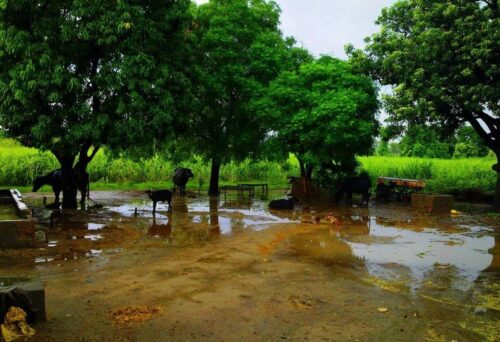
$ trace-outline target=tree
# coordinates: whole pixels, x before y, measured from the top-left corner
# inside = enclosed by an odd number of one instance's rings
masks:
[[[471,125],[490,149],[500,158],[500,67],[500,12],[498,0],[401,0],[388,9],[384,9],[377,22],[381,27],[381,31],[369,38],[365,56],[359,51],[348,49],[352,59],[358,61],[357,65],[371,68],[380,82],[385,85],[395,85],[394,94],[386,97],[385,102],[392,123],[396,125],[409,124],[431,124],[439,126],[451,135],[455,129],[467,122]],[[500,210],[500,163],[492,167],[497,173],[495,207]]]
[[[378,105],[375,86],[370,78],[353,72],[352,66],[347,62],[326,56],[303,65],[295,71],[284,71],[270,84],[267,101],[261,104],[263,114],[267,117],[271,130],[281,147],[287,152],[292,152],[299,160],[302,176],[310,180],[314,168],[334,163],[338,166],[344,165],[355,166],[354,160],[355,154],[370,153],[378,128],[376,116]]]
[[[189,142],[192,149],[206,159],[211,161],[211,170],[209,194],[218,195],[219,166],[233,159],[239,160],[255,155],[265,137],[266,129],[256,112],[254,102],[262,96],[268,84],[282,69],[292,41],[284,41],[278,28],[279,20],[279,9],[275,2],[263,0],[213,0],[206,4],[199,6],[196,12],[195,34],[197,38],[197,64],[200,68],[198,76],[198,94],[201,105],[192,118],[190,134],[194,136]]]
[[[71,0],[38,1],[18,0],[14,1],[0,0],[0,126],[6,130],[7,134],[20,140],[23,144],[49,150],[55,155],[67,177],[63,197],[63,208],[77,208],[75,174],[83,172],[101,146],[107,145],[113,148],[121,148],[167,134],[179,110],[188,104],[189,82],[182,72],[183,47],[189,36],[188,25],[191,21],[189,13],[190,0],[164,1],[93,1]]]

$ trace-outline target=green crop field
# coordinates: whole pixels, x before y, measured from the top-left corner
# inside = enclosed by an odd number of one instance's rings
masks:
[[[495,163],[494,159],[483,158],[477,159],[436,159],[405,157],[384,157],[372,156],[358,158],[361,168],[369,173],[373,179],[379,176],[386,176],[406,178],[417,178],[426,180],[428,185],[427,191],[445,193],[454,189],[475,188],[492,193],[496,179],[491,167]],[[90,175],[93,189],[138,189],[171,187],[171,176],[174,169],[178,166],[158,156],[137,161],[119,157],[115,159],[101,150],[90,165],[88,171]],[[24,190],[28,190],[34,177],[44,174],[58,167],[57,161],[50,153],[24,147],[10,139],[0,139],[0,187],[16,186]],[[266,161],[247,161],[227,164],[221,170],[221,184],[232,184],[240,182],[267,182],[273,188],[287,188],[287,176],[299,174],[298,162],[291,156],[287,161],[281,163]],[[182,164],[182,166],[191,168],[196,177],[189,184],[190,189],[207,189],[211,166],[200,158],[195,158]]]
[[[361,165],[373,178],[380,176],[396,177],[403,178],[414,178],[426,180],[427,184],[427,190],[433,192],[446,193],[455,189],[474,188],[482,190],[484,192],[493,192],[496,180],[496,174],[491,168],[495,161],[494,159],[484,158],[444,159],[419,158],[411,157],[385,157],[373,156],[371,157],[362,157],[358,158]]]

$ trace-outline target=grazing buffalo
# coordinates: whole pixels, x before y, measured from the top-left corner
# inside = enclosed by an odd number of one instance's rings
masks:
[[[55,201],[54,203],[56,206],[60,204],[59,195],[60,197],[60,192],[64,190],[65,182],[71,182],[71,179],[67,179],[62,169],[57,169],[52,171],[47,175],[35,178],[32,191],[37,192],[42,186],[46,185],[50,185],[55,195]],[[85,199],[88,193],[89,187],[89,176],[87,172],[83,171],[79,172],[75,172],[73,175],[77,188],[81,194],[81,198],[80,203],[83,204],[85,203]]]
[[[185,195],[185,187],[189,179],[189,178],[194,177],[194,175],[191,170],[192,169],[184,168],[176,168],[172,179],[174,184],[174,193],[177,187],[179,187],[180,192],[181,196]]]
[[[149,190],[145,192],[147,193],[149,198],[153,201],[153,215],[155,215],[157,202],[163,202],[161,203],[167,202],[168,204],[168,211],[171,212],[172,210],[171,204],[172,196],[172,192],[169,190],[159,190],[157,191]]]
[[[352,205],[352,194],[362,194],[362,203],[367,205],[371,195],[370,188],[371,190],[371,180],[369,176],[365,171],[356,177],[348,177],[343,180],[340,184],[336,192],[335,197],[335,202],[339,203],[344,193],[346,197],[346,205]]]
[[[284,199],[272,200],[269,204],[269,208],[271,209],[284,210],[293,210],[295,205],[298,201],[297,199],[293,198],[291,199]]]

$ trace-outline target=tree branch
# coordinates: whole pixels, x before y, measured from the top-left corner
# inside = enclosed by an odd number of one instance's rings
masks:
[[[497,143],[488,132],[486,132],[484,128],[483,128],[474,114],[470,113],[465,113],[467,120],[479,135],[488,147],[494,151],[495,153],[500,150],[497,145]]]

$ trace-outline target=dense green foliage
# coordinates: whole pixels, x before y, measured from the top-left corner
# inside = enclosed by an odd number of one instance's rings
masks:
[[[355,154],[368,154],[373,143],[373,138],[377,134],[378,124],[375,115],[378,107],[375,87],[372,81],[365,76],[353,73],[351,65],[343,61],[325,56],[315,61],[304,63],[297,71],[284,71],[270,84],[267,101],[263,101],[260,112],[268,121],[277,143],[284,151],[293,153],[300,161],[302,176],[310,178],[313,167],[329,164],[333,161],[336,165],[343,164],[352,164]]]
[[[189,81],[183,73],[183,49],[188,38],[186,31],[190,23],[189,0],[136,2],[118,1],[91,2],[78,0],[34,1],[11,1],[1,0],[0,5],[0,124],[10,136],[17,138],[26,145],[51,150],[68,176],[72,173],[77,155],[80,168],[83,172],[93,155],[87,156],[90,149],[105,145],[122,148],[146,140],[151,141],[155,131],[164,135],[166,127],[179,117],[179,107],[185,109],[189,102]],[[63,206],[76,207],[76,185],[69,181],[65,185]]]
[[[348,48],[353,64],[358,67],[370,69],[383,85],[395,85],[394,93],[385,97],[385,106],[390,116],[389,122],[403,131],[409,125],[435,124],[450,135],[466,121],[474,128],[488,147],[500,156],[500,10],[498,1],[466,0],[401,0],[383,11],[377,22],[381,27],[380,32],[372,36],[367,45],[366,54]],[[495,204],[500,208],[500,173]],[[500,172],[500,168],[497,164],[495,171]]]

